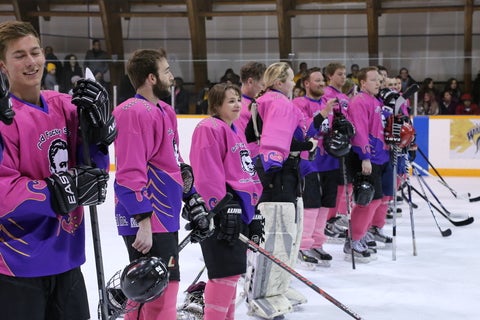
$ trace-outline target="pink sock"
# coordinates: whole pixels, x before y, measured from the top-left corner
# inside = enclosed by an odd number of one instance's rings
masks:
[[[351,219],[352,235],[351,235],[353,240],[360,240],[365,234],[371,224],[372,219],[375,212],[382,200],[378,199],[373,201],[369,205],[365,206],[361,206],[357,205],[352,209]]]
[[[125,320],[138,320],[136,319],[145,320],[176,320],[177,318],[176,306],[177,296],[179,288],[179,281],[170,281],[168,285],[162,295],[156,299],[150,302],[144,304],[140,309],[140,317],[138,317],[138,309],[134,311],[130,312],[125,315]]]
[[[330,208],[320,207],[322,208],[318,209],[319,212],[316,219],[312,236],[314,242],[312,247],[315,248],[320,248],[325,242],[327,238],[325,235],[324,230],[326,226],[327,218],[329,211]]]
[[[315,208],[304,208],[303,229],[301,242],[300,249],[305,250],[311,249],[314,243],[314,238],[311,236],[315,233],[316,221],[318,220],[319,210],[321,209]],[[323,228],[322,231],[323,233]]]
[[[228,277],[208,280],[205,289],[205,299],[204,320],[233,320],[235,311],[236,287],[240,275],[236,275]]]
[[[391,196],[383,196],[380,204],[376,210],[372,219],[372,221],[371,225],[374,226],[381,228],[385,225],[386,221],[386,216],[388,208],[389,201],[393,199],[393,197]]]

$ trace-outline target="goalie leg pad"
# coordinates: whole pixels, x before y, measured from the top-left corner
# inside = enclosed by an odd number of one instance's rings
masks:
[[[292,304],[285,294],[289,291],[289,287],[291,275],[265,257],[257,253],[250,252],[248,256],[248,266],[245,281],[245,289],[250,312],[265,318],[271,318],[292,311]],[[296,260],[301,239],[303,206],[300,202],[300,210],[297,211],[293,203],[266,202],[259,204],[258,208],[265,218],[265,242],[261,246],[272,254],[292,267]],[[302,299],[296,299],[296,301],[302,301]]]

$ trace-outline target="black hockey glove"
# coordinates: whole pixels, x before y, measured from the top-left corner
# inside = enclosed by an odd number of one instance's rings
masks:
[[[84,206],[101,204],[105,201],[107,188],[107,183],[109,176],[105,170],[88,166],[79,166],[71,169],[65,172],[56,173],[51,175],[46,181],[51,194],[52,209],[59,214],[65,215],[72,211],[79,206]]]
[[[239,236],[242,224],[242,209],[237,202],[230,202],[220,211],[219,216],[219,232],[216,239],[227,241],[232,247]]]
[[[265,236],[264,224],[265,226],[265,219],[263,215],[261,215],[260,211],[257,210],[255,215],[249,225],[249,238],[254,242],[259,245],[265,241],[264,234]]]
[[[102,85],[95,81],[90,79],[79,79],[73,89],[72,103],[84,111],[89,122],[92,127],[102,127],[106,126],[108,121],[111,116],[109,108],[109,100],[107,91]]]
[[[188,194],[191,190],[193,186],[194,181],[193,170],[191,166],[187,164],[183,163],[180,164],[182,178],[183,182],[183,195]]]
[[[391,110],[392,114],[395,110],[395,105],[397,100],[400,96],[400,94],[388,88],[382,88],[379,93],[379,97],[382,99],[384,106],[388,107]]]
[[[191,241],[194,243],[203,241],[206,238],[212,235],[214,231],[214,224],[212,218],[214,217],[208,217],[208,212],[204,201],[198,193],[193,193],[185,202],[182,212],[182,217],[190,222],[185,225],[185,230],[192,230],[191,235]]]
[[[11,106],[11,102],[9,96],[8,87],[6,77],[1,71],[0,74],[0,121],[4,122],[5,124],[10,125],[13,121],[13,120],[15,113],[12,108]]]

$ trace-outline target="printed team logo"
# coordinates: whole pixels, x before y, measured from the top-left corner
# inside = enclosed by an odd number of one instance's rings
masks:
[[[329,132],[329,127],[330,127],[328,118],[329,117],[325,118],[321,124],[321,132],[326,134],[327,133]]]
[[[60,139],[56,139],[50,144],[48,154],[49,156],[50,170],[51,174],[56,173],[64,172],[68,170],[68,152],[67,145],[66,141]]]
[[[176,139],[172,139],[173,145],[174,155],[178,166],[180,167],[180,158],[179,149],[177,144],[175,140]]]
[[[248,173],[249,175],[254,176],[256,172],[254,164],[250,156],[249,151],[244,149],[245,150],[240,150],[240,153],[241,163],[243,171]]]

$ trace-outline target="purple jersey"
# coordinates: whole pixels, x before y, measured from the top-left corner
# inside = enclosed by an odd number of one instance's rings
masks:
[[[329,117],[323,121],[319,133],[315,128],[314,130],[310,129],[308,132],[308,136],[314,137],[318,139],[318,146],[316,152],[315,159],[312,161],[302,159],[300,166],[301,175],[306,175],[312,172],[321,172],[333,170],[339,168],[339,163],[338,159],[328,154],[323,147],[323,133],[326,133],[330,126],[332,114]],[[326,103],[322,99],[316,100],[306,96],[294,98],[293,103],[303,114],[305,118],[306,118],[310,128],[313,128],[312,121],[313,123],[313,117],[326,107]]]
[[[10,276],[27,277],[36,277],[62,273],[82,265],[85,261],[85,237],[83,208],[79,207],[67,215],[56,215],[51,206],[51,195],[44,180],[53,173],[62,172],[78,164],[79,150],[81,146],[79,142],[77,108],[71,102],[71,96],[53,91],[41,91],[41,106],[33,105],[11,95],[12,106],[16,114],[11,125],[0,124],[0,138],[3,142],[2,160],[0,166],[0,273]],[[108,156],[92,149],[93,162],[105,169],[109,162]]]
[[[281,92],[274,90],[269,90],[257,99],[258,113],[263,122],[259,153],[265,171],[267,171],[272,167],[281,167],[288,157],[290,152],[290,147],[293,136],[297,139],[303,139],[305,131],[305,120],[299,110],[293,106],[292,102]]]
[[[359,156],[360,160],[370,159],[372,163],[380,165],[389,161],[389,151],[384,139],[383,115],[382,104],[377,98],[364,92],[360,92],[351,99],[348,113],[353,124],[356,129],[356,133],[352,139],[352,150]]]
[[[157,233],[178,231],[180,223],[179,216],[182,203],[182,196],[183,182],[179,166],[182,161],[179,152],[176,114],[171,106],[161,101],[157,105],[153,104],[137,94],[115,108],[114,113],[117,123],[118,135],[115,141],[117,171],[114,184],[116,201],[115,213],[117,226],[119,235],[135,235],[138,230],[138,225],[133,216],[139,214],[153,212],[151,220],[152,232]]]
[[[254,99],[243,94],[242,95],[241,99],[242,107],[240,112],[240,116],[234,123],[238,133],[245,134],[245,130],[249,121],[251,117],[251,113],[249,110],[249,106]],[[248,146],[252,158],[258,157],[259,149],[259,144],[256,142],[252,142],[248,144]]]
[[[255,211],[255,207],[261,195],[262,185],[257,175],[244,137],[236,132],[235,126],[230,127],[223,121],[215,117],[211,117],[203,120],[198,124],[193,133],[190,154],[190,161],[194,172],[196,188],[211,209],[218,201],[224,197],[227,191],[227,185],[233,189],[240,200],[243,211],[243,221],[248,224],[253,218]]]

